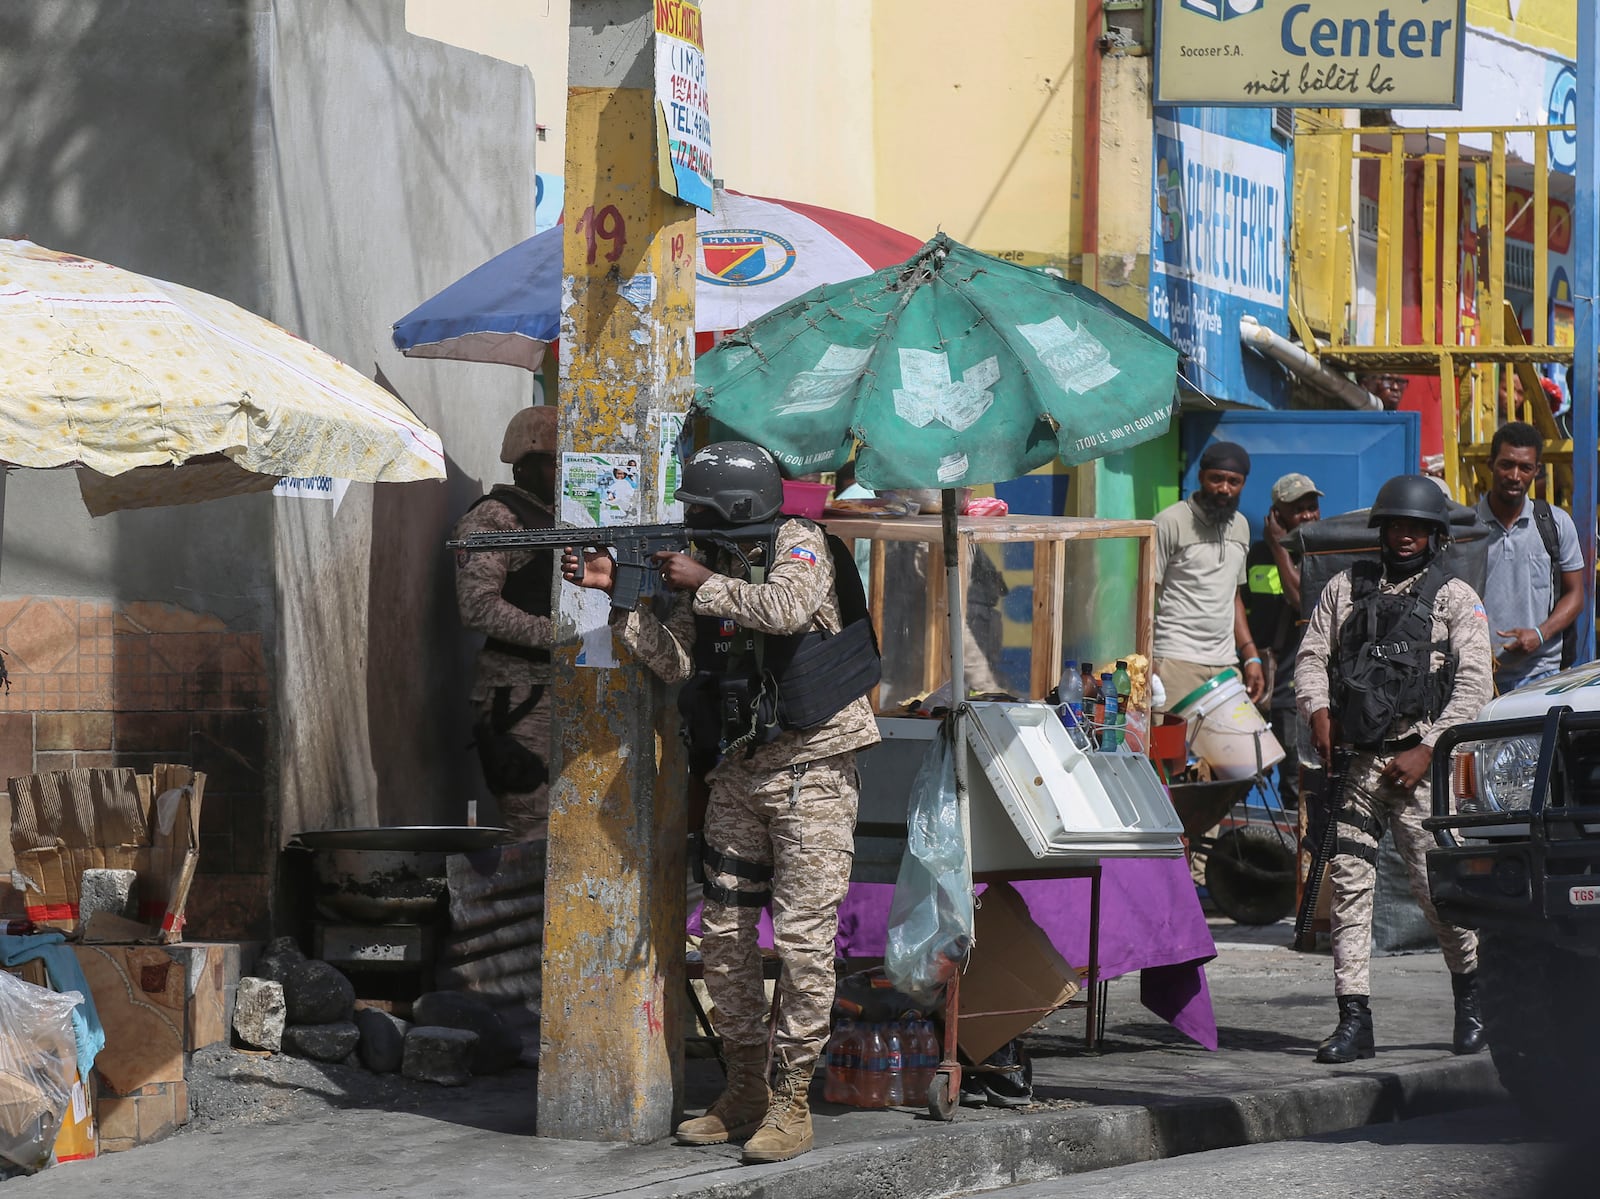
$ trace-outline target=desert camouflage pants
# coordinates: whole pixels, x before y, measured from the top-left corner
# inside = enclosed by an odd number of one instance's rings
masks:
[[[1339,844],[1328,874],[1331,884],[1331,931],[1336,995],[1369,995],[1373,907],[1376,879],[1377,841],[1385,827],[1392,831],[1397,849],[1406,864],[1411,890],[1438,942],[1451,974],[1469,972],[1476,968],[1477,934],[1441,921],[1429,897],[1425,855],[1434,838],[1422,828],[1422,820],[1431,813],[1431,785],[1426,777],[1412,792],[1383,781],[1380,772],[1390,759],[1360,752],[1353,761],[1337,834]]]
[[[704,833],[707,846],[744,861],[772,865],[771,911],[776,950],[782,963],[778,1020],[773,1051],[797,1067],[815,1063],[826,1040],[835,988],[834,963],[838,908],[846,893],[853,856],[859,785],[852,752],[813,761],[802,772],[753,768],[740,756],[724,762],[712,775]],[[701,952],[707,988],[718,1011],[718,1031],[730,1046],[765,1045],[767,1008],[758,935],[761,907],[720,904],[708,896],[703,907]],[[708,869],[707,880],[734,891],[761,891],[770,886]]]
[[[508,790],[491,777],[486,782],[496,801],[503,824],[512,831],[518,841],[544,840],[548,834],[549,788],[548,781],[531,791]],[[527,714],[510,727],[508,734],[526,749],[540,758],[548,765],[551,757],[551,714],[553,687],[545,686],[543,694]],[[528,698],[531,687],[522,685],[509,688],[508,706],[512,711]],[[492,713],[494,701],[492,695],[475,703],[475,716],[486,720]]]

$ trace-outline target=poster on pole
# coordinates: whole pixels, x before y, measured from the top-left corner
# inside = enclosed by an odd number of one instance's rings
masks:
[[[561,457],[558,491],[561,524],[583,528],[635,524],[639,522],[640,454],[627,451],[612,453],[564,453]],[[582,643],[575,663],[581,667],[610,668],[619,665],[609,624],[610,600],[604,592],[564,585],[560,594],[560,623],[575,627]]]
[[[1466,30],[1466,0],[1191,0],[1157,0],[1155,103],[1159,105],[1426,108],[1458,109],[1461,105]]]
[[[709,212],[713,207],[712,148],[701,10],[689,0],[655,0],[655,96],[659,181],[661,188],[684,202]]]

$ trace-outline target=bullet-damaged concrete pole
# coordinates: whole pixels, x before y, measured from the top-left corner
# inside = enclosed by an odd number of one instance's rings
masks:
[[[646,1143],[668,1135],[680,1106],[684,1012],[685,818],[681,760],[654,727],[663,688],[619,648],[620,665],[609,669],[578,666],[571,647],[563,652],[554,701],[559,775],[551,789],[537,1129],[542,1136]],[[638,459],[638,522],[661,519],[656,491],[659,414],[684,412],[692,392],[695,211],[658,188],[654,105],[654,6],[647,0],[573,0],[571,5],[564,248],[566,281],[559,378],[561,448],[569,452],[627,454]],[[678,769],[657,774],[662,745]]]

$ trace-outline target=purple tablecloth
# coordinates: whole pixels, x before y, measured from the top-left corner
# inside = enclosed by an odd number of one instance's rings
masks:
[[[1102,980],[1141,970],[1141,1003],[1208,1050],[1217,1048],[1217,1032],[1203,964],[1215,956],[1215,948],[1186,863],[1182,858],[1153,859],[1108,859],[1103,862],[1099,954]],[[1035,919],[1067,961],[1080,967],[1087,963],[1090,879],[1047,879],[1013,882]],[[883,957],[893,885],[855,883],[841,907],[837,944],[843,957]],[[762,944],[771,945],[770,917],[762,912]],[[691,932],[698,934],[699,910],[691,914]]]

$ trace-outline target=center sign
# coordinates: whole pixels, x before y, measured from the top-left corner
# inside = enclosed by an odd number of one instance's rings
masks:
[[[1192,106],[1245,105],[1250,106],[1460,108],[1465,35],[1465,0],[1158,0],[1155,104]]]

